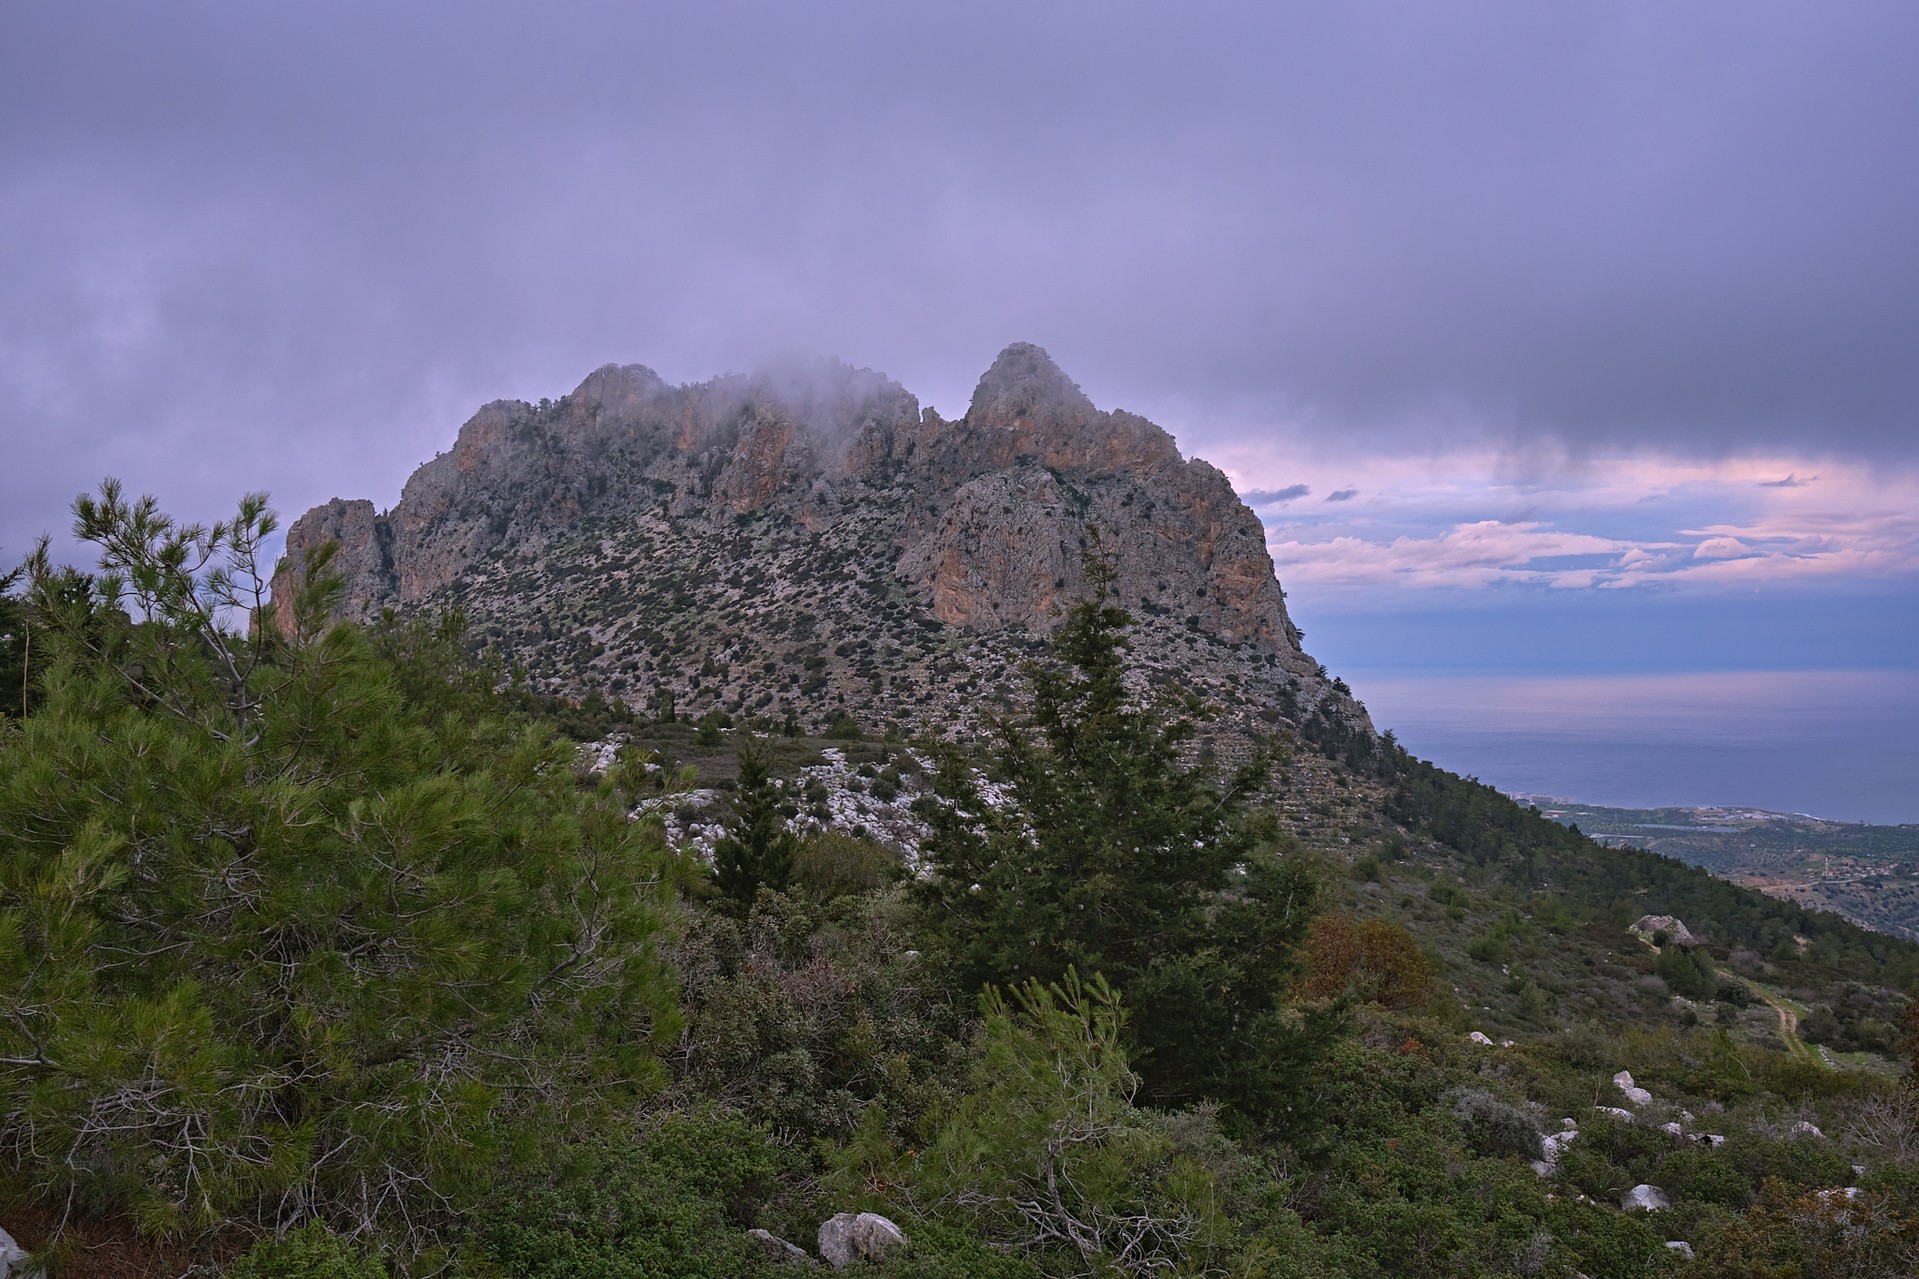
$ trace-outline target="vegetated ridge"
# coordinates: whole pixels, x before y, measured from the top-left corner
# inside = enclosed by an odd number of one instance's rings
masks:
[[[1702,867],[1742,885],[1816,909],[1829,910],[1865,927],[1919,942],[1919,825],[1892,826],[1829,821],[1805,815],[1743,808],[1679,807],[1644,810],[1585,805],[1543,796],[1520,796],[1551,818],[1576,825],[1597,843],[1646,849]]]

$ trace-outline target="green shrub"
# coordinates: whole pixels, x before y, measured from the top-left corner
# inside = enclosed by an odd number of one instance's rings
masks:
[[[1718,976],[1708,953],[1702,948],[1688,948],[1669,944],[1663,948],[1654,963],[1653,970],[1676,993],[1695,999],[1713,998],[1719,986]]]
[[[386,1279],[386,1267],[362,1248],[334,1233],[320,1222],[311,1222],[279,1240],[264,1240],[223,1270],[224,1279]]]
[[[1545,1222],[1554,1237],[1557,1249],[1568,1256],[1579,1272],[1608,1279],[1642,1279],[1667,1274],[1674,1255],[1663,1246],[1666,1236],[1647,1220],[1647,1213],[1627,1214],[1592,1202],[1581,1203],[1565,1197],[1550,1205]]]
[[[1656,1183],[1677,1202],[1688,1200],[1743,1209],[1750,1202],[1756,1183],[1724,1154],[1697,1147],[1677,1151],[1662,1161],[1657,1170]]]
[[[1734,1134],[1721,1150],[1721,1154],[1755,1186],[1767,1178],[1775,1178],[1788,1187],[1802,1190],[1849,1185],[1853,1179],[1850,1161],[1831,1143],[1815,1138],[1792,1138],[1777,1140]]]
[[[1527,1111],[1503,1100],[1485,1088],[1469,1087],[1457,1090],[1452,1097],[1452,1108],[1468,1144],[1476,1153],[1486,1156],[1515,1156],[1528,1160],[1537,1160],[1542,1156],[1541,1134],[1538,1124]]]
[[[865,733],[859,723],[849,713],[841,712],[825,728],[823,735],[826,739],[848,741],[865,741]]]
[[[1509,938],[1503,930],[1495,929],[1470,943],[1467,948],[1468,956],[1478,962],[1499,965],[1510,963],[1513,958],[1513,951]]]
[[[805,894],[821,900],[860,895],[885,886],[900,877],[901,867],[897,856],[874,842],[837,830],[826,830],[805,839],[794,853],[792,869],[795,886]]]
[[[744,1232],[757,1202],[767,1194],[776,1163],[766,1133],[738,1118],[713,1112],[666,1115],[638,1143],[609,1142],[567,1150],[552,1174],[507,1186],[481,1216],[479,1247],[490,1262],[519,1279],[727,1279],[771,1269]]]

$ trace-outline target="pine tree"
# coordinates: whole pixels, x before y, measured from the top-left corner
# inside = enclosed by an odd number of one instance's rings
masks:
[[[578,785],[571,747],[540,726],[505,714],[488,676],[465,662],[457,627],[391,623],[375,634],[326,620],[339,588],[323,552],[308,561],[293,636],[274,630],[258,551],[273,525],[262,498],[247,498],[234,521],[185,528],[111,484],[76,505],[78,534],[102,548],[97,578],[53,567],[44,546],[28,564],[39,707],[0,743],[0,1143],[13,1165],[53,1193],[131,1210],[152,1229],[205,1228],[238,1216],[272,1228],[317,1213],[353,1230],[395,1230],[403,1247],[418,1246],[439,1216],[485,1182],[513,1133],[549,1131],[624,1101],[660,1077],[649,1037],[675,1034],[674,988],[656,946],[672,868],[653,828],[629,821],[627,795]]]
[[[747,741],[737,748],[739,776],[725,832],[715,844],[714,865],[716,886],[742,914],[749,909],[761,886],[783,893],[790,885],[797,841],[781,812],[782,795],[772,778],[766,752],[759,744]]]
[[[20,718],[25,712],[30,656],[30,637],[29,622],[24,602],[12,592],[23,570],[16,569],[0,575],[0,717]]]
[[[1207,764],[1186,762],[1196,726],[1172,706],[1135,700],[1126,684],[1127,611],[1111,602],[1112,568],[1098,557],[1088,557],[1088,591],[1051,639],[1052,662],[1031,668],[1032,714],[996,724],[992,773],[1000,799],[991,802],[966,756],[949,750],[936,772],[933,798],[920,806],[931,830],[923,848],[932,873],[916,886],[923,929],[962,989],[1023,980],[1060,981],[1069,970],[1102,975],[1124,993],[1131,1012],[1128,1043],[1150,1099],[1176,1105],[1205,1095],[1233,1104],[1246,1116],[1283,1126],[1304,1066],[1329,1039],[1336,1016],[1289,1011],[1282,1003],[1316,899],[1315,880],[1266,818],[1247,812],[1247,798],[1269,765],[1263,756],[1223,780]]]

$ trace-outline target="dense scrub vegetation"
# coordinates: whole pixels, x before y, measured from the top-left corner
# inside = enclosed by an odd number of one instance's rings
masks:
[[[32,558],[0,610],[0,674],[26,686],[0,722],[0,1211],[64,1275],[127,1272],[145,1238],[247,1279],[370,1275],[727,1276],[777,1272],[749,1227],[807,1245],[829,1214],[872,1209],[901,1223],[913,1243],[880,1269],[896,1276],[1696,1276],[1784,1279],[1919,1272],[1919,1016],[1906,998],[1919,951],[1648,855],[1605,851],[1490,791],[1302,712],[1300,744],[1327,757],[1376,839],[1339,853],[1302,843],[1274,817],[1286,744],[1227,774],[1193,751],[1182,705],[1128,694],[1125,614],[1095,593],[1075,610],[986,749],[934,751],[921,865],[843,830],[802,836],[787,821],[809,798],[779,784],[787,747],[714,722],[647,726],[654,736],[728,755],[732,815],[712,869],[671,853],[655,817],[675,770],[631,747],[592,769],[569,738],[639,727],[624,708],[543,703],[470,643],[456,618],[330,625],[327,556],[308,563],[292,634],[260,624],[258,549],[272,522],[257,499],[213,529],[182,528],[111,486],[77,510],[103,561],[90,577]],[[1794,1037],[1762,1042],[1788,987],[1808,998],[1805,1035],[1877,1069],[1835,1069]],[[1624,931],[1642,913],[1676,913],[1710,941],[1690,948]],[[1650,1182],[1671,1206],[1628,1213],[1621,1197]],[[1624,1068],[1654,1099],[1635,1103],[1612,1080]],[[881,752],[870,784],[907,784]]]

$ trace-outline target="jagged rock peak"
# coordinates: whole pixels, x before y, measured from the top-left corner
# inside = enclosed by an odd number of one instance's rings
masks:
[[[1177,683],[1215,701],[1248,727],[1322,713],[1369,732],[1365,714],[1300,647],[1259,521],[1214,466],[1182,456],[1169,433],[1132,413],[1100,411],[1037,345],[1009,345],[981,379],[964,420],[943,421],[887,376],[835,360],[792,361],[678,386],[640,365],[604,365],[559,401],[494,401],[463,425],[451,450],[420,466],[388,513],[363,500],[326,502],[292,523],[272,596],[283,627],[306,550],[337,541],[348,616],[458,608],[474,623],[476,640],[497,645],[548,689],[759,717],[837,706],[875,723],[962,725],[1017,692],[1020,665],[1083,589],[1082,558],[1094,531],[1115,569],[1115,598],[1136,616],[1135,653],[1148,683]]]
[[[1086,419],[1097,411],[1091,401],[1039,345],[1021,342],[1006,347],[979,381],[971,401],[966,421],[972,426],[1012,426],[1026,422],[1041,427]]]

